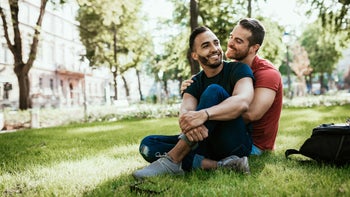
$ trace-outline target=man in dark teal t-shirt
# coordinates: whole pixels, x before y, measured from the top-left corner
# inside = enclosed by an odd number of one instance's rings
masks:
[[[194,76],[192,80],[195,82],[184,92],[188,93],[195,97],[198,101],[199,100],[201,95],[207,87],[211,84],[217,84],[221,86],[229,93],[233,92],[234,86],[238,80],[245,77],[249,77],[253,78],[253,75],[251,69],[245,64],[238,62],[223,62],[223,68],[220,73],[212,77],[208,78],[204,72],[204,71],[199,72],[198,74]]]
[[[194,60],[198,61],[203,70],[196,75],[193,79],[194,82],[188,87],[183,95],[183,99],[180,110],[179,124],[181,131],[180,135],[170,136],[153,135],[145,137],[142,141],[140,147],[140,153],[146,160],[152,163],[144,168],[133,173],[133,176],[138,179],[164,174],[183,174],[184,170],[189,171],[196,168],[207,169],[222,167],[233,169],[248,173],[249,169],[247,157],[250,153],[252,145],[252,140],[241,115],[248,110],[249,105],[252,101],[254,92],[253,85],[254,76],[248,65],[236,62],[223,62],[223,53],[219,40],[211,30],[205,27],[198,27],[191,33],[189,44],[190,42],[191,55]]]

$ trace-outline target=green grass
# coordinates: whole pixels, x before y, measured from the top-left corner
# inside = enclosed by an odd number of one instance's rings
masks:
[[[163,118],[163,119],[127,120],[112,122],[77,124],[61,127],[26,130],[22,130],[17,132],[0,134],[0,196],[133,196],[137,195],[146,196],[150,194],[131,192],[129,187],[136,182],[130,175],[133,171],[147,164],[138,153],[138,143],[145,135],[154,134],[178,134],[177,118]],[[307,158],[300,156],[293,156],[291,160],[287,160],[284,156],[284,151],[289,148],[299,148],[306,139],[310,136],[312,128],[323,123],[337,123],[344,122],[349,116],[350,105],[342,106],[303,108],[283,108],[280,124],[280,128],[276,143],[276,150],[259,156],[251,156],[249,160],[251,169],[251,175],[244,175],[225,170],[209,171],[198,170],[187,174],[183,177],[176,177],[166,176],[151,178],[152,183],[148,182],[137,187],[161,191],[160,196],[350,196],[349,166],[339,167],[318,164],[312,161],[301,162]]]

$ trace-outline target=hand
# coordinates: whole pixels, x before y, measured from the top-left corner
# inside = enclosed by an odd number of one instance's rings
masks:
[[[184,80],[181,84],[181,89],[180,87],[181,93],[182,95],[184,92],[187,88],[187,87],[191,85],[192,82],[193,84],[193,80],[189,79],[188,80]]]
[[[203,125],[200,126],[195,128],[191,130],[186,133],[185,134],[189,141],[193,142],[197,142],[202,141],[206,138],[208,137],[208,129]]]
[[[203,124],[207,119],[207,115],[204,110],[199,110],[201,111],[189,111],[184,113],[180,115],[179,120],[179,125],[182,131],[182,132],[186,134],[189,131]]]

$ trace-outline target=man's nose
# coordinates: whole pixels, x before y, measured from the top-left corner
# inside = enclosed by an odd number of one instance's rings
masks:
[[[217,51],[220,47],[221,46],[217,45],[212,44],[210,48],[210,51]]]
[[[228,41],[228,46],[233,45],[234,44],[233,39],[229,38]]]

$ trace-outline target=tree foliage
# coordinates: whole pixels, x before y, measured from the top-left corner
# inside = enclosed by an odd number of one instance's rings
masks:
[[[143,17],[139,14],[142,3],[141,0],[80,0],[79,3],[80,7],[77,19],[80,23],[80,35],[82,42],[86,48],[86,56],[89,60],[91,66],[105,65],[109,67],[114,77],[114,85],[115,95],[114,99],[118,99],[117,92],[117,82],[116,78],[119,74],[125,80],[122,75],[131,68],[136,68],[139,62],[144,58],[144,54],[148,52],[151,46],[149,35],[140,31],[142,30],[140,21]],[[129,94],[127,83],[124,83],[127,95]]]
[[[342,54],[342,48],[340,42],[344,38],[340,35],[335,36],[330,32],[323,28],[321,21],[318,21],[312,25],[308,26],[302,35],[300,39],[301,44],[307,52],[310,60],[310,65],[315,73],[318,73],[320,76],[320,80],[321,90],[325,85],[323,82],[324,78],[324,74],[331,75],[334,69],[336,64],[340,58]]]
[[[203,25],[208,27],[217,35],[221,42],[222,47],[225,52],[228,38],[228,37],[233,28],[241,18],[244,18],[249,12],[252,16],[252,10],[256,10],[258,7],[251,1],[218,0],[214,2],[206,1],[198,1],[198,27]],[[280,48],[282,43],[280,37],[275,35],[282,35],[283,28],[276,23],[268,19],[256,16],[260,20],[261,20],[267,30],[266,37],[262,48],[259,52],[260,55],[268,59],[277,65],[280,64],[282,56]],[[185,39],[180,43],[184,43],[181,49],[168,48],[168,54],[178,54],[170,51],[178,50],[187,51],[188,49],[188,38],[191,30],[190,19],[190,0],[183,0],[179,1],[171,0],[174,4],[173,23],[178,24],[182,30],[180,31],[186,33],[186,35],[180,36],[176,39],[178,43],[180,39]],[[189,66],[189,62],[185,59],[176,59],[178,65],[184,65],[184,67],[178,68],[183,77],[189,77],[190,75],[195,73],[186,73],[188,69],[184,69]]]
[[[264,25],[265,29],[266,32],[264,41],[258,53],[261,56],[267,59],[273,63],[276,67],[279,67],[282,63],[283,56],[284,54],[282,49],[284,48],[282,41],[282,37],[284,30],[285,29],[276,22],[271,20],[272,19],[261,17],[261,16],[256,18]]]
[[[323,27],[334,33],[340,32],[344,32],[346,33],[348,38],[350,38],[350,0],[336,0],[338,1],[325,0],[319,1],[321,0],[307,0],[305,1],[311,5],[311,9],[309,9],[308,14],[312,14],[315,10],[318,10],[318,15],[322,23]]]

